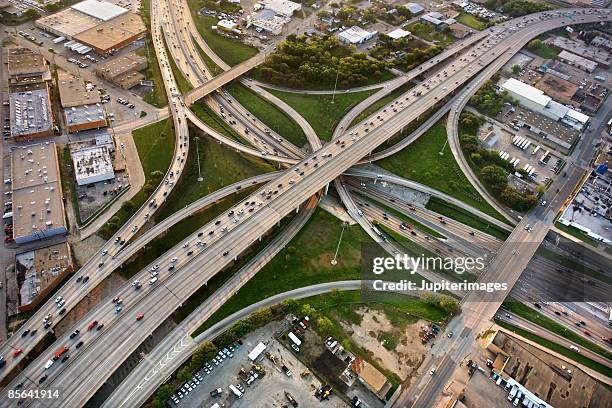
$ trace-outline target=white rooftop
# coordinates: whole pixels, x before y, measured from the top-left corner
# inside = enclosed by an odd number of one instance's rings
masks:
[[[532,101],[544,107],[552,100],[549,96],[545,95],[543,91],[533,87],[520,81],[513,78],[509,78],[504,84],[503,83],[501,87],[510,92],[512,92]]]
[[[373,37],[377,32],[370,32],[357,26],[353,26],[339,33],[338,36],[351,44],[355,44],[363,42]]]
[[[563,50],[558,56],[559,59],[569,61],[579,65],[592,71],[597,68],[597,63],[578,55],[571,53],[567,51]]]
[[[410,35],[411,33],[408,31],[399,28],[387,33],[387,36],[391,37],[393,39],[398,39],[403,38]]]
[[[265,3],[265,8],[273,11],[277,14],[283,15],[289,17],[293,15],[294,11],[301,10],[301,4],[296,3],[288,0],[267,0]]]
[[[70,7],[71,8],[87,15],[104,21],[107,21],[129,12],[129,10],[108,2],[100,0],[85,0]]]
[[[567,113],[567,117],[568,116],[585,125],[590,118],[589,116],[577,111],[573,109],[569,109]]]
[[[108,179],[114,178],[114,172],[109,150],[107,145],[102,145],[83,148],[72,152],[72,158],[74,166],[75,177],[79,185],[87,184]]]

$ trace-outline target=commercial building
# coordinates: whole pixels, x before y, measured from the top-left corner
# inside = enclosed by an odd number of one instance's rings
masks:
[[[12,196],[13,210],[13,237],[17,245],[66,233],[66,226],[58,160],[55,143],[49,142],[17,147],[11,149]]]
[[[90,184],[115,178],[109,147],[105,145],[93,146],[79,149],[71,152],[76,181],[79,186]]]
[[[357,26],[353,26],[339,33],[338,34],[338,38],[343,42],[354,45],[363,43],[369,40],[379,33],[376,31],[371,32],[363,29]]]
[[[146,27],[142,19],[138,14],[130,13],[119,16],[109,21],[106,21],[98,25],[73,36],[75,40],[94,49],[97,53],[102,54],[115,51],[128,45],[141,37],[146,30]]]
[[[410,36],[411,32],[398,28],[386,34],[386,35],[395,40],[406,37]]]
[[[612,59],[608,52],[600,48],[588,46],[582,41],[568,39],[568,38],[556,36],[550,43],[550,45],[560,50],[564,50],[571,53],[595,62],[599,65],[605,68],[609,67]]]
[[[18,140],[31,140],[36,138],[49,136],[53,135],[53,118],[48,90],[46,84],[42,84],[37,89],[21,92],[13,92],[9,94],[10,128],[12,137]]]
[[[519,101],[520,105],[535,112],[554,120],[559,121],[577,130],[582,130],[587,124],[590,117],[555,101],[540,90],[515,79],[511,78],[504,82],[501,86],[510,96]]]
[[[416,3],[408,3],[404,5],[410,12],[413,16],[415,16],[424,12],[424,7]]]
[[[265,31],[274,35],[278,35],[281,34],[283,28],[290,20],[290,18],[280,15],[276,15],[272,10],[264,9],[255,13],[251,16],[247,18],[247,27],[250,27],[252,25],[259,30]]]
[[[75,77],[63,71],[58,71],[58,87],[66,125],[69,132],[75,132],[101,128],[107,126],[106,116],[97,91],[90,87],[80,78]]]
[[[292,17],[295,11],[301,11],[301,4],[286,0],[268,0],[264,2],[264,8],[273,11],[275,14],[286,17]]]
[[[420,17],[421,21],[431,24],[437,28],[435,29],[441,30],[448,26],[456,23],[456,20],[451,18],[447,18],[442,14],[438,12],[430,12]]]
[[[392,385],[382,373],[372,365],[360,357],[356,357],[350,364],[350,368],[358,377],[361,383],[367,388],[381,398],[384,398],[387,392],[388,392]]]
[[[125,89],[131,88],[139,83],[145,77],[139,71],[146,69],[148,65],[146,57],[138,55],[134,52],[130,52],[130,53],[117,57],[111,59],[100,65],[96,70],[96,74],[102,78],[107,80]]]
[[[584,71],[591,73],[597,68],[597,63],[582,57],[563,50],[558,56],[559,60],[567,64],[578,68]]]
[[[18,254],[15,257],[15,266],[17,282],[19,290],[19,301],[18,312],[21,313],[33,310],[67,275],[73,271],[73,265],[71,259],[70,248],[66,242]]]
[[[8,73],[11,78],[18,81],[35,78],[40,80],[38,82],[51,79],[51,77],[48,63],[42,55],[27,48],[17,47],[7,48],[7,57]]]
[[[42,18],[36,21],[35,25],[43,30],[70,40],[75,40],[93,49],[99,53],[111,52],[127,45],[139,38],[147,30],[139,14],[131,13],[127,9],[103,0],[85,0],[57,13]]]

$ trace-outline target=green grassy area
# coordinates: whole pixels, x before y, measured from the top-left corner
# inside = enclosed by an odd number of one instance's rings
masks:
[[[486,23],[475,16],[465,12],[461,12],[456,19],[458,22],[476,30],[482,30],[486,28]]]
[[[197,14],[199,6],[199,2],[193,1],[188,3],[194,22],[199,33],[206,42],[213,52],[229,65],[234,66],[252,57],[258,53],[257,49],[233,39],[220,35],[217,31],[210,28],[217,24],[217,18],[209,16],[201,16]]]
[[[157,107],[163,107],[167,105],[168,101],[158,61],[153,46],[153,42],[150,33],[151,33],[150,22],[150,0],[142,0],[141,7],[141,15],[147,28],[146,40],[149,46],[137,50],[138,55],[146,56],[148,64],[148,67],[145,71],[146,78],[154,82],[154,86],[152,90],[146,94],[143,99],[144,101]]]
[[[559,53],[557,50],[543,43],[540,43],[540,45],[535,47],[533,46],[527,46],[528,50],[541,57],[541,58],[548,59],[553,59],[557,57]]]
[[[571,350],[542,338],[526,330],[512,326],[512,325],[504,321],[496,320],[496,323],[500,326],[505,328],[523,337],[533,341],[551,350],[567,357],[583,365],[601,373],[609,377],[612,377],[612,369]]]
[[[573,236],[577,238],[583,242],[592,246],[597,247],[599,242],[590,237],[585,233],[577,228],[571,226],[567,226],[557,221],[555,223],[555,227],[564,232]]]
[[[240,289],[237,294],[229,300],[201,327],[195,332],[198,334],[215,323],[241,309],[275,294],[281,293],[294,289],[319,283],[334,281],[360,279],[361,267],[360,261],[361,243],[372,241],[358,225],[350,226],[345,229],[337,258],[337,266],[331,264],[342,229],[341,223],[338,219],[318,208],[313,216],[291,242],[278,254],[253,278]]]
[[[141,190],[130,200],[125,202],[117,213],[100,229],[99,233],[103,238],[107,239],[111,237],[117,229],[123,225],[147,199],[161,181],[163,176],[169,167],[173,158],[175,142],[175,137],[172,119],[167,119],[144,127],[133,131],[132,135],[137,148],[145,177],[145,184]]]
[[[236,82],[232,82],[224,88],[233,96],[250,112],[270,128],[292,143],[299,147],[303,146],[307,141],[306,137],[300,126],[283,111],[270,102],[249,89]]]
[[[187,80],[176,64],[171,54],[167,44],[164,39],[164,44],[166,51],[175,80],[179,91],[184,94],[188,92],[193,89],[191,85]]]
[[[179,183],[168,198],[167,203],[160,211],[156,219],[163,219],[187,205],[223,187],[249,177],[275,170],[271,164],[261,159],[238,153],[214,141],[194,127],[190,127],[190,152]],[[201,174],[203,179],[200,183],[197,179],[199,178],[197,155],[198,149],[199,151]]]
[[[193,42],[198,52],[205,64],[212,74],[214,77],[222,72],[222,70],[204,51],[200,46],[194,39]]]
[[[493,224],[491,224],[475,215],[452,204],[443,201],[435,197],[430,197],[425,207],[430,210],[455,220],[491,235],[501,240],[505,240],[511,233],[502,229]]]
[[[207,106],[201,102],[191,105],[191,110],[205,123],[211,127],[224,135],[229,138],[240,142],[245,143],[241,136],[236,133],[230,126],[217,115]]]
[[[445,124],[446,120],[444,117],[417,140],[404,149],[390,157],[384,159],[378,162],[381,167],[402,177],[416,181],[446,193],[490,215],[501,220],[505,220],[497,211],[486,202],[472,186],[457,164],[449,147],[445,146],[447,138]],[[439,154],[444,146],[443,155]]]
[[[363,111],[353,120],[349,126],[349,128],[353,126],[362,121],[371,115],[376,112],[384,106],[394,100],[409,89],[413,87],[413,85],[408,83],[401,86],[386,96],[380,99],[372,104]]]
[[[449,33],[442,31],[438,30],[430,24],[421,22],[415,22],[406,26],[405,30],[410,31],[414,35],[424,40],[432,42],[438,45],[446,45],[451,44],[456,41],[454,37]]]
[[[537,311],[517,301],[507,301],[503,303],[503,307],[510,312],[534,323],[562,337],[596,353],[608,359],[612,359],[612,353],[597,345],[587,340],[582,336],[570,330],[567,330],[564,326],[541,314]]]
[[[311,125],[320,139],[330,141],[334,130],[341,118],[355,105],[375,92],[375,90],[351,93],[341,93],[334,95],[308,95],[269,90],[272,93],[284,101],[291,106],[303,116]]]

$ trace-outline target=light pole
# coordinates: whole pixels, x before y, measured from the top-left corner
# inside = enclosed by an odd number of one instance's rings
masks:
[[[334,104],[335,95],[337,87],[337,83],[339,75],[339,70],[337,70],[337,73],[335,81],[334,89],[332,95],[332,99],[331,104]]]
[[[337,257],[339,250],[340,245],[343,235],[345,229],[347,225],[346,221],[342,223],[342,228],[339,240],[337,246],[334,256],[334,257],[331,262],[332,265],[337,265]]]
[[[201,169],[199,153],[199,147],[198,143],[199,139],[198,137],[195,137],[194,140],[196,143],[197,158],[198,166],[198,173],[199,175],[197,180],[198,182],[202,182],[203,180],[203,178],[201,174]]]

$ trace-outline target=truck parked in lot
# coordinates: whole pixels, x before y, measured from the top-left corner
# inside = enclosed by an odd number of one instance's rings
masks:
[[[230,383],[229,388],[234,394],[237,398],[241,398],[243,395],[243,393],[236,388],[232,383],[231,385]]]
[[[289,377],[293,376],[292,375],[292,373],[285,364],[284,366],[283,364],[282,368],[283,372]]]

